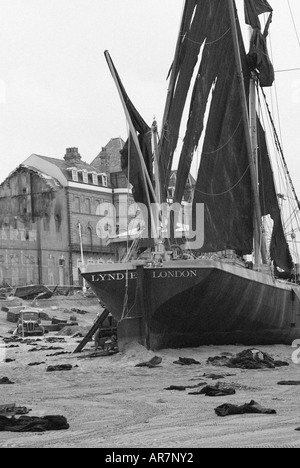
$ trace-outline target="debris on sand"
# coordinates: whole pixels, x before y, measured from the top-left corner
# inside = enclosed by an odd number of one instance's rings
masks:
[[[226,378],[224,377],[229,377],[237,375],[235,374],[208,374],[204,373],[203,376],[204,377],[207,379],[218,380]]]
[[[107,349],[109,350],[102,350],[92,353],[86,354],[81,356],[77,356],[77,359],[93,358],[102,357],[111,356],[120,352],[116,349],[110,350],[112,349]],[[71,354],[73,354],[72,352]]]
[[[69,429],[69,425],[65,416],[55,415],[40,417],[24,416],[19,417],[21,418],[8,418],[4,416],[0,416],[0,431],[21,432],[41,432],[59,430],[64,430]]]
[[[222,405],[215,408],[215,412],[218,416],[222,417],[230,415],[243,414],[249,413],[254,414],[252,413],[271,414],[276,414],[276,411],[273,409],[265,408],[253,400],[251,400],[250,403],[241,405],[239,406],[231,404],[226,403]]]
[[[23,415],[27,414],[33,410],[31,409],[26,408],[28,407],[15,407],[15,411],[14,411],[16,415]]]
[[[72,369],[73,367],[72,365],[68,364],[61,364],[63,365],[48,366],[46,372],[64,371],[68,371]]]
[[[61,352],[57,352],[52,354],[47,354],[46,357],[57,356],[67,354],[72,354],[71,352],[63,351],[59,351]]]
[[[71,312],[76,313],[82,315],[89,314],[89,312],[85,310],[75,308],[71,308]]]
[[[80,332],[75,333],[73,336],[72,334],[72,338],[84,337],[86,335],[84,335]],[[81,342],[80,340],[79,343]]]
[[[162,358],[157,356],[154,356],[153,358],[148,361],[140,363],[135,365],[135,367],[143,367],[145,366],[151,368],[158,366],[162,362]]]
[[[61,337],[47,337],[45,340],[46,342],[53,343],[59,342],[60,343],[66,343],[66,342],[65,338]]]
[[[174,364],[186,365],[201,364],[200,362],[192,358],[188,358],[180,357],[179,358],[177,361],[173,361]]]
[[[186,386],[180,386],[172,385],[164,389],[167,390],[171,390],[184,391],[186,390]]]
[[[28,366],[38,366],[46,363],[44,362],[32,362],[34,363],[29,363]]]
[[[10,382],[9,378],[5,377],[1,378],[0,379],[0,385],[10,385],[15,383],[11,381]]]
[[[42,347],[31,348],[33,349],[28,350],[28,352],[32,352],[47,351],[51,351],[51,350],[55,351],[60,350],[60,351],[65,349],[62,347],[57,347],[53,346],[49,347],[45,346],[40,346]]]
[[[282,381],[278,382],[278,385],[295,386],[300,385],[300,381]]]
[[[207,385],[199,391],[195,392],[189,392],[189,394],[196,394],[198,395],[203,394],[207,396],[214,397],[232,395],[236,393],[235,389],[231,387],[226,387],[226,386],[219,383],[214,386]]]
[[[9,343],[22,342],[23,340],[23,338],[15,336],[11,336],[13,337],[5,337],[1,340],[5,343]]]
[[[14,294],[15,296],[24,300],[30,300],[34,299],[38,297],[40,299],[47,299],[52,297],[52,292],[50,289],[43,285],[29,285],[31,286],[27,286],[17,287],[15,292]]]
[[[206,382],[202,382],[196,385],[190,386],[182,386],[172,385],[164,389],[167,390],[175,390],[182,391],[188,389],[195,388],[199,388],[199,387],[207,385],[207,383]]]
[[[225,356],[220,356],[212,357],[208,358],[207,363],[216,366],[225,366],[231,368],[254,369],[264,369],[268,368],[273,369],[277,367],[288,366],[290,365],[286,362],[275,360],[267,353],[261,351],[257,349],[249,349],[243,351],[239,353],[234,357],[230,358]]]

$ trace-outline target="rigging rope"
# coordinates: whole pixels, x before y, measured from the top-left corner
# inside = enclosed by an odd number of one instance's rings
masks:
[[[215,150],[211,151],[203,151],[202,154],[213,154],[218,152],[227,146],[233,138],[238,130],[239,127],[242,122],[243,118],[243,116],[242,116],[239,121],[236,128],[230,137],[226,142],[226,143]]]
[[[232,187],[225,191],[220,193],[207,193],[203,192],[196,188],[195,189],[197,192],[207,196],[221,196],[226,194],[230,192],[241,183],[241,182],[245,176],[249,169],[249,164],[248,166],[241,177],[236,184],[235,183]]]
[[[218,42],[226,36],[231,30],[231,28],[228,28],[226,32],[223,33],[220,37],[215,40],[210,42],[206,42],[206,40],[205,40],[202,42],[195,41],[191,39],[186,34],[180,36],[184,39],[186,39],[195,44],[197,44],[201,46],[204,44],[207,45],[211,45]]]
[[[300,41],[299,36],[297,31],[295,22],[294,17],[290,3],[290,0],[288,0],[288,4],[292,20],[295,31],[295,32],[297,39],[299,47],[300,47]]]
[[[270,120],[272,125],[273,131],[274,136],[277,147],[282,159],[285,170],[290,184],[290,186],[296,201],[299,209],[300,211],[300,203],[295,190],[285,159],[281,145],[275,126],[269,107],[267,102],[265,93],[264,92],[262,87],[261,86],[261,91],[265,100],[266,108],[268,112]]]
[[[128,302],[129,276],[128,274],[129,270],[129,265],[127,261],[126,263],[126,277],[125,290],[121,320],[122,321],[128,313]],[[127,203],[128,205],[128,201],[130,192],[130,165],[131,143],[130,132],[129,127],[127,131],[128,133],[128,160],[127,164],[128,170],[128,174],[127,195]],[[127,253],[126,257],[127,257],[129,250],[128,224],[128,217],[127,220],[127,232],[126,247]]]

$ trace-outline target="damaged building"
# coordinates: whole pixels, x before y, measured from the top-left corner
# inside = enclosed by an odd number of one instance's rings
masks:
[[[124,144],[122,138],[114,138],[101,151],[91,164],[84,163],[77,148],[67,148],[64,158],[60,159],[33,154],[12,172],[0,186],[0,286],[16,286],[34,284],[57,285],[81,285],[81,279],[78,268],[82,261],[89,263],[104,263],[118,261],[120,256],[119,248],[114,245],[106,245],[105,239],[99,237],[99,229],[103,228],[103,222],[107,213],[103,208],[107,203],[118,207],[128,194],[128,184],[120,166],[120,150]]]

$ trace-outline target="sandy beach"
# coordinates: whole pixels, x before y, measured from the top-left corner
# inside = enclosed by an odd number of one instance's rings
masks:
[[[288,362],[289,366],[272,369],[254,370],[217,367],[207,363],[207,359],[224,353],[236,354],[248,348],[242,345],[230,346],[209,346],[185,349],[168,349],[151,352],[136,343],[129,344],[123,351],[109,356],[89,357],[94,351],[94,343],[90,342],[80,354],[72,354],[81,338],[54,332],[45,335],[35,346],[20,342],[14,343],[15,347],[4,347],[3,338],[12,336],[8,333],[14,326],[6,320],[6,313],[0,312],[0,329],[2,357],[13,361],[0,363],[0,378],[7,377],[14,385],[0,385],[1,404],[14,404],[31,409],[29,416],[64,415],[70,426],[68,430],[24,433],[0,432],[0,448],[99,448],[120,450],[126,448],[178,448],[265,447],[300,447],[300,433],[294,430],[300,426],[300,386],[278,386],[279,381],[300,380],[300,365],[292,362],[293,347],[280,345],[256,347],[262,351],[269,353],[273,358]],[[264,407],[276,410],[276,414],[247,414],[218,417],[213,409],[225,403],[240,405],[254,400]],[[236,394],[218,397],[192,394],[189,387],[182,391],[165,389],[171,386],[191,386],[205,382],[209,385],[214,385],[219,381],[236,388]],[[78,317],[79,329],[88,329],[93,323],[95,312]],[[135,366],[142,362],[148,361],[155,356],[162,357],[161,364],[152,368]],[[48,366],[53,365],[70,364],[74,367],[68,371],[46,372]],[[202,364],[180,365],[174,363],[179,357],[195,359]],[[230,374],[219,380],[208,379],[203,375],[212,373],[221,375]],[[70,354],[52,355],[58,352],[67,352]],[[55,338],[57,342],[49,342],[49,337]],[[58,346],[61,350],[46,349]],[[43,364],[31,366],[29,364],[42,362]],[[54,314],[59,316],[60,308]]]

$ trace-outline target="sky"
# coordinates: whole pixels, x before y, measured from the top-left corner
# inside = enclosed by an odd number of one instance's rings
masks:
[[[154,117],[161,123],[168,85],[167,76],[173,58],[183,5],[181,0],[0,0],[0,158],[1,164],[0,183],[20,164],[33,153],[62,159],[68,147],[78,147],[83,160],[90,163],[111,138],[121,137],[125,140],[127,136],[127,128],[124,114],[117,91],[104,58],[104,50],[109,51],[129,96],[145,120],[150,126]],[[286,159],[299,197],[300,193],[300,0],[268,0],[274,10],[274,16],[270,31],[272,60],[276,71],[276,81],[272,91],[271,109],[280,110],[280,121],[274,116],[280,134]],[[286,72],[280,70],[299,69]]]

